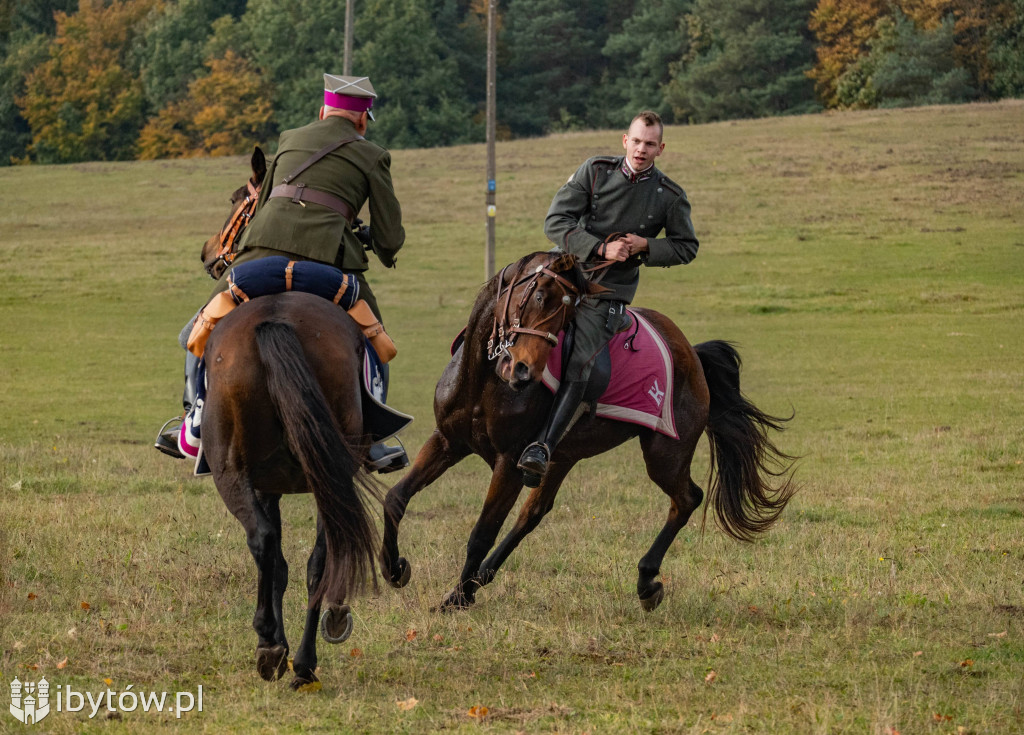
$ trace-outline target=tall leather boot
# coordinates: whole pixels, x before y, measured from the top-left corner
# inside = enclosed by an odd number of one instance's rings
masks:
[[[523,473],[524,484],[528,487],[538,487],[547,469],[552,453],[569,426],[583,397],[588,381],[562,382],[556,394],[554,404],[549,415],[547,424],[539,440],[529,445],[524,451],[517,466]]]
[[[367,471],[385,474],[403,469],[409,465],[409,459],[405,449],[400,440],[396,436],[393,440],[398,443],[398,447],[381,442],[372,444],[369,449],[365,463]],[[373,391],[376,398],[382,403],[386,403],[390,373],[389,364],[382,364],[373,382]]]
[[[160,430],[154,444],[155,448],[171,457],[183,460],[184,456],[178,447],[178,436],[183,418],[195,403],[197,396],[197,384],[199,359],[190,352],[186,352],[185,365],[185,385],[182,400],[184,410],[182,414],[167,421]]]

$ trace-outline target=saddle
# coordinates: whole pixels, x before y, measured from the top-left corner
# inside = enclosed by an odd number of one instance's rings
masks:
[[[318,295],[341,306],[357,323],[384,365],[398,354],[395,345],[373,313],[365,300],[359,299],[359,284],[355,275],[324,264],[311,261],[291,261],[284,256],[271,256],[239,265],[229,274],[228,289],[214,296],[197,317],[186,344],[188,350],[198,357],[202,357],[208,340],[217,323],[240,304],[253,298],[295,290]]]

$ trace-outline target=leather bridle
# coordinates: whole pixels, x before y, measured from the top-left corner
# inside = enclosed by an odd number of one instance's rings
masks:
[[[564,325],[566,313],[570,305],[578,304],[580,290],[566,278],[543,264],[521,276],[523,270],[517,271],[506,286],[505,273],[511,265],[504,268],[498,278],[493,327],[487,346],[489,360],[494,360],[508,350],[520,334],[539,336],[557,347],[558,339],[555,333],[540,328],[557,317],[561,317],[560,329]],[[537,287],[539,279],[542,275],[550,277],[562,290],[562,298],[559,308],[530,326],[522,326],[520,317],[522,310]],[[523,292],[517,303],[513,307],[513,295],[519,288]]]
[[[214,258],[205,267],[208,273],[214,278],[218,277],[214,272],[222,273],[232,262],[236,254],[236,246],[242,233],[248,225],[257,205],[262,182],[254,184],[250,178],[247,182],[248,194],[240,207],[235,210],[219,234],[219,246]]]

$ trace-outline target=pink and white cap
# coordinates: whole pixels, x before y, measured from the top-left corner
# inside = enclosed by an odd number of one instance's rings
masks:
[[[375,119],[372,110],[373,101],[377,96],[368,77],[338,76],[324,73],[324,104],[336,108],[360,112],[367,111],[371,120]]]

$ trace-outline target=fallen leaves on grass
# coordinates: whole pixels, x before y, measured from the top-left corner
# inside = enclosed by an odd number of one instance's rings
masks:
[[[351,649],[349,655],[354,658],[363,657],[363,652],[360,648],[356,647]]]
[[[59,669],[63,669],[67,666],[68,662],[68,658],[66,656],[64,659],[56,664],[56,668]]]
[[[27,594],[27,599],[31,601],[37,599],[37,595],[31,592]]]
[[[988,634],[988,637],[993,638],[1003,638],[1007,636],[1007,632],[1005,629],[1004,631],[997,633],[992,633]]]
[[[90,610],[91,604],[85,601],[81,601],[80,604],[80,608],[85,611],[86,611]]]
[[[418,635],[418,631],[414,629],[410,629],[405,632],[405,637],[407,641],[411,642],[416,639]]]
[[[486,706],[473,706],[468,710],[467,715],[470,717],[481,721],[487,717],[489,710]]]
[[[944,715],[937,713],[933,714],[933,719],[936,723],[947,722],[952,721],[953,717],[948,715]]]
[[[974,663],[972,659],[967,659],[959,663],[962,668],[967,668],[972,667]]]
[[[403,711],[407,711],[411,710],[416,707],[419,701],[415,697],[411,697],[405,700],[396,701],[396,705],[399,709]]]
[[[711,684],[717,677],[717,672],[712,670],[705,676],[704,683]]]

